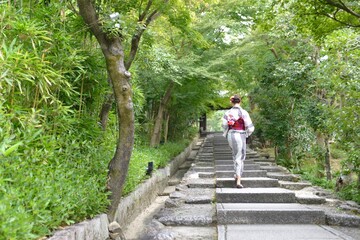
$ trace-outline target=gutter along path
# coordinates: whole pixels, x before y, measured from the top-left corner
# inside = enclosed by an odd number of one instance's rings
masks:
[[[169,186],[159,198],[156,209],[150,217],[141,219],[146,222],[143,232],[136,228],[137,223],[128,227],[129,231],[126,235],[128,240],[141,239],[158,240],[167,239],[186,240],[191,239],[202,240],[235,240],[239,239],[250,240],[264,239],[268,240],[315,239],[360,239],[360,215],[349,214],[337,210],[338,205],[346,203],[328,196],[320,197],[322,191],[313,187],[307,182],[300,181],[299,177],[290,173],[283,168],[276,165],[272,159],[262,157],[256,152],[248,150],[245,162],[245,169],[242,181],[243,189],[235,189],[233,166],[231,151],[225,138],[218,132],[207,136],[203,141],[198,144],[199,148],[195,157],[187,160],[179,170],[177,175],[169,181]]]

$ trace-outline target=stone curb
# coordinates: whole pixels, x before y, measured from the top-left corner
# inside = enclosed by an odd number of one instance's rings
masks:
[[[343,214],[326,214],[326,221],[327,225],[334,226],[353,227],[360,227],[360,217],[358,216]]]
[[[184,151],[177,156],[164,168],[158,169],[152,174],[151,178],[147,179],[144,183],[140,184],[136,190],[122,199],[118,207],[115,218],[118,223],[122,226],[125,226],[132,222],[143,210],[147,208],[166,187],[169,177],[175,174],[177,170],[183,163],[190,154],[195,145],[199,140],[199,136],[197,136]],[[87,239],[102,240],[109,239],[109,229],[108,231],[109,223],[107,215],[106,213],[96,216],[95,218],[71,225],[55,232],[52,237],[46,238],[49,240],[83,240]]]

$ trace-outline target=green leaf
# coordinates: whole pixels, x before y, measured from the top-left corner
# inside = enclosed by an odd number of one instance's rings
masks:
[[[5,150],[3,154],[4,156],[8,156],[20,146],[24,144],[23,143],[22,141],[20,142],[19,142]]]

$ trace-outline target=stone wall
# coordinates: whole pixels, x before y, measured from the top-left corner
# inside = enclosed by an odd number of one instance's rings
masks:
[[[141,184],[140,184],[136,190],[121,200],[116,213],[116,220],[121,226],[125,226],[129,224],[145,209],[155,200],[159,193],[162,193],[166,186],[170,176],[176,173],[177,170],[190,154],[192,149],[196,144],[199,138],[195,138],[191,144],[180,154],[171,161],[165,168],[154,171],[151,177]],[[109,233],[108,229],[109,225],[108,219],[106,214],[100,214],[94,218],[86,221],[69,226],[61,230],[56,231],[52,237],[48,238],[50,240],[102,240],[109,239]]]

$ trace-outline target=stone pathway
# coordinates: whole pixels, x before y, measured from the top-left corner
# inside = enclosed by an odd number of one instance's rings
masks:
[[[197,155],[185,162],[178,172],[169,182],[169,187],[164,191],[164,195],[168,195],[163,206],[153,217],[149,222],[145,232],[136,239],[151,239],[156,240],[169,239],[183,240],[187,239],[208,240],[214,239],[223,240],[252,239],[346,239],[360,239],[360,216],[339,210],[338,205],[346,203],[328,196],[319,196],[320,189],[314,188],[307,182],[301,181],[299,177],[276,165],[272,159],[262,157],[256,152],[249,150],[245,162],[245,169],[242,181],[244,189],[236,189],[235,185],[231,152],[225,138],[219,132],[206,137],[199,145]]]

